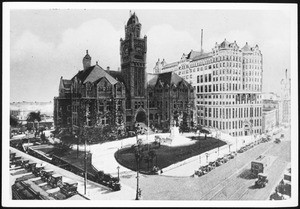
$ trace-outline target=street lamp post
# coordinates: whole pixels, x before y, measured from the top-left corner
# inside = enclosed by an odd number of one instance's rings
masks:
[[[208,164],[208,161],[209,153],[206,153],[206,161]]]
[[[84,175],[84,194],[86,194],[87,180],[87,156],[86,151],[87,141],[85,137],[85,144],[84,148],[85,146],[84,151],[84,170],[85,168]]]
[[[120,167],[118,166],[117,165],[118,175],[118,181],[120,181],[119,175],[119,171]]]

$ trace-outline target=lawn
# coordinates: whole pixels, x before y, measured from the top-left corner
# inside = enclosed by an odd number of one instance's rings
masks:
[[[77,152],[76,150],[72,150],[70,149],[69,151],[62,153],[57,153],[56,156],[60,157],[60,158],[74,166],[78,167],[79,168],[84,169],[84,151],[79,151],[77,159]],[[38,147],[34,150],[38,150],[45,153],[46,154],[52,154],[54,150],[54,146],[53,145],[49,145],[46,147],[47,146]],[[88,162],[87,167],[88,172],[93,173],[95,172],[89,163]]]
[[[162,145],[158,148],[158,146],[153,146],[153,144],[149,145],[155,150],[157,155],[157,159],[154,158],[153,163],[150,163],[150,169],[155,165],[162,169],[171,165],[189,158],[200,154],[220,146],[220,147],[226,144],[224,141],[219,140],[215,138],[209,137],[205,140],[204,137],[190,137],[197,142],[193,143],[195,144],[190,145],[174,147]],[[118,162],[123,166],[129,169],[136,171],[137,167],[135,158],[134,149],[129,147],[130,148],[125,148],[120,150],[115,153],[115,157]],[[148,163],[146,163],[144,159],[140,162],[139,169],[140,171],[146,173],[148,172]],[[148,152],[146,148],[143,152],[144,156]]]

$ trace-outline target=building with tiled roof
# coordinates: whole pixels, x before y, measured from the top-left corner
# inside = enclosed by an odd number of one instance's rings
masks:
[[[76,73],[71,80],[67,80],[61,77],[59,88],[59,96],[54,98],[54,113],[55,127],[59,129],[68,129],[74,133],[84,126],[123,126],[131,130],[137,122],[155,126],[159,129],[167,129],[174,124],[174,114],[179,115],[184,115],[184,122],[192,126],[194,101],[193,90],[188,82],[173,73],[162,74],[158,76],[154,75],[147,75],[146,70],[147,36],[141,37],[141,25],[135,13],[132,13],[125,27],[125,38],[120,38],[121,70],[113,71],[108,66],[106,70],[97,63],[93,65],[88,49],[82,61],[84,68]],[[177,63],[168,63],[164,60],[158,64],[166,68],[176,66]],[[197,55],[195,51],[187,56],[193,57]],[[178,110],[175,114],[171,106]],[[168,97],[167,94],[172,94],[172,97]],[[154,82],[157,78],[158,82]]]

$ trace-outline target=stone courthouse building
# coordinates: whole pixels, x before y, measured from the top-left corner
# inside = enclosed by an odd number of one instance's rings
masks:
[[[83,69],[76,74],[71,80],[61,78],[59,86],[59,96],[54,98],[54,119],[55,127],[59,129],[68,129],[72,131],[84,126],[103,126],[110,125],[123,126],[130,130],[133,128],[136,122],[152,125],[160,129],[167,129],[174,125],[178,125],[183,122],[188,126],[193,125],[194,116],[194,89],[189,83],[175,73],[147,74],[146,69],[147,41],[147,36],[141,37],[141,25],[135,13],[132,13],[125,27],[125,38],[120,40],[121,71],[115,71],[108,69],[103,69],[98,63],[91,65],[91,57],[87,51],[83,59]]]

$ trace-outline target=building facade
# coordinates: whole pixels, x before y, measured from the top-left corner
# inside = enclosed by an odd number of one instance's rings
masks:
[[[109,66],[105,71],[96,61],[96,65],[91,66],[91,57],[87,51],[83,59],[83,70],[79,71],[73,78],[69,80],[61,78],[59,88],[59,96],[54,98],[54,119],[56,128],[65,129],[75,132],[84,126],[104,126],[108,125],[121,126],[132,129],[137,122],[152,125],[160,129],[168,129],[172,125],[177,125],[181,123],[186,123],[187,127],[193,125],[194,94],[194,90],[192,86],[182,78],[174,73],[170,73],[155,75],[147,75],[146,70],[147,36],[141,37],[141,25],[135,13],[130,15],[130,17],[125,27],[125,38],[120,40],[121,70],[117,71],[110,70]]]
[[[262,93],[262,99],[263,107],[262,111],[264,116],[264,112],[268,113],[271,110],[275,110],[275,116],[276,114],[275,121],[275,126],[277,126],[281,124],[282,122],[282,103],[279,96],[272,92],[268,92],[270,93]],[[264,123],[264,117],[262,118],[263,122]],[[264,127],[262,127],[263,129],[264,131]]]
[[[158,61],[154,68],[154,72],[160,73],[173,71],[193,85],[196,92],[197,122],[201,126],[217,128],[233,136],[242,136],[252,134],[258,134],[262,132],[262,102],[261,98],[263,67],[263,56],[258,46],[250,47],[247,42],[243,48],[239,47],[236,42],[230,43],[226,39],[220,44],[216,43],[212,51],[208,53],[193,51],[187,54],[183,54],[180,60],[172,63],[166,63],[165,59],[162,62]]]
[[[271,108],[265,108],[263,109],[262,118],[262,132],[266,133],[272,130],[277,124],[277,109]]]
[[[287,70],[286,68],[285,74],[285,78],[281,80],[281,93],[282,111],[282,122],[285,123],[290,123],[291,117],[291,80],[289,77],[288,79]]]

